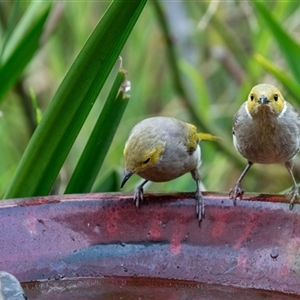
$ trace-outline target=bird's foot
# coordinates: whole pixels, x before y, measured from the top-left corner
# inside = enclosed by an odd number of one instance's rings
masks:
[[[230,199],[233,199],[233,203],[235,207],[236,203],[236,199],[239,198],[240,198],[241,201],[244,193],[244,190],[242,189],[241,184],[240,182],[237,182],[234,187],[234,188],[230,190],[229,195]]]
[[[294,187],[293,187],[291,191],[286,194],[286,198],[287,196],[290,200],[289,209],[292,210],[294,205],[295,200],[298,200],[299,198],[299,194],[298,187],[296,186]]]
[[[202,218],[204,218],[205,211],[204,200],[202,194],[198,192],[196,192],[196,214],[199,222],[201,222]]]
[[[135,191],[134,194],[133,202],[136,206],[138,208],[143,201],[144,197],[143,196],[143,188],[142,186],[138,186]]]

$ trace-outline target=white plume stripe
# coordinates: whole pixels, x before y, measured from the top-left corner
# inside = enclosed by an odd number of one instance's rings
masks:
[[[284,102],[284,106],[282,110],[278,116],[278,118],[281,118],[284,114],[287,108],[287,105],[285,100]]]
[[[249,119],[253,119],[251,114],[250,113],[248,109],[247,100],[245,104],[245,108],[247,115],[251,118]]]
[[[197,161],[197,168],[198,168],[200,167],[202,163],[201,156],[201,149],[199,145],[198,144],[195,152],[194,150],[194,155]]]

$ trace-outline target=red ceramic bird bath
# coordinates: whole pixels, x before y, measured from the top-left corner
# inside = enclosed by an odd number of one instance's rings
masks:
[[[235,206],[227,195],[205,192],[205,218],[199,227],[195,214],[195,201],[192,193],[145,195],[145,202],[138,210],[132,203],[132,195],[116,194],[92,194],[59,196],[0,201],[0,270],[8,272],[16,276],[21,283],[29,299],[221,299],[264,299],[270,297],[274,299],[297,299],[300,294],[300,205],[296,204],[291,212],[288,207],[288,201],[282,196],[269,195],[247,196]]]

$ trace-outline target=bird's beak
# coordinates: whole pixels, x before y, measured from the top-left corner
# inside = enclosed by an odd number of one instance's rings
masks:
[[[124,175],[121,185],[121,190],[129,178],[133,175],[133,172],[126,170],[124,174]]]
[[[262,94],[259,98],[259,104],[268,104],[270,101],[267,96],[263,95]]]

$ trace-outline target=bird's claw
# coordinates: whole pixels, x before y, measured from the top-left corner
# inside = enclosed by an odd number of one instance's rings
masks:
[[[298,187],[293,187],[291,191],[286,194],[286,197],[290,198],[290,200],[289,209],[292,210],[294,205],[295,200],[299,199],[299,194]]]
[[[143,187],[139,186],[138,186],[135,191],[134,194],[133,202],[136,206],[138,208],[143,201],[144,197],[143,196]]]
[[[238,199],[239,197],[241,201],[244,193],[244,191],[241,186],[240,182],[238,182],[234,187],[234,188],[230,190],[229,194],[229,198],[234,200],[233,201],[234,207],[236,204],[237,197]]]
[[[201,222],[202,218],[204,218],[205,210],[204,204],[204,200],[202,194],[198,193],[196,193],[196,214],[199,222]]]

